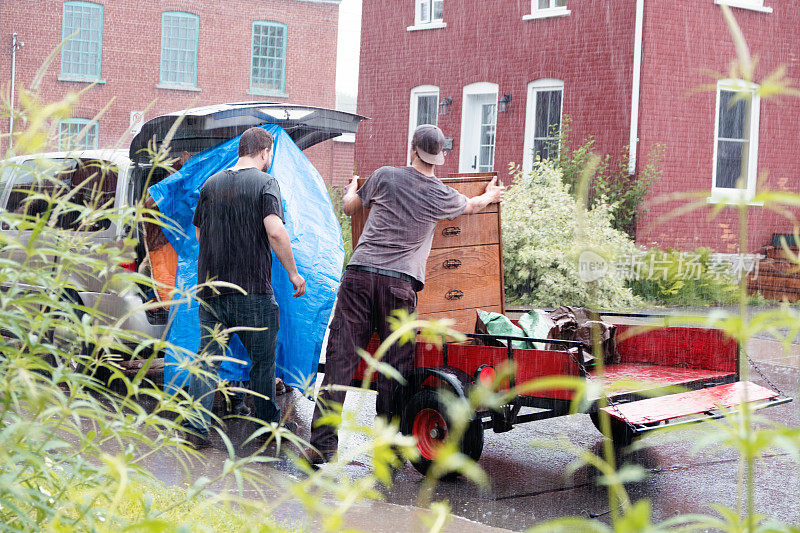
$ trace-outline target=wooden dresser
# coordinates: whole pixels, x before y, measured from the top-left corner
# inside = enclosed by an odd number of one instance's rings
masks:
[[[436,226],[431,252],[427,263],[425,287],[418,295],[417,312],[420,318],[431,319],[449,318],[455,321],[454,329],[467,333],[475,332],[476,308],[504,314],[504,278],[499,204],[492,204],[478,213],[462,216],[452,221],[444,220]],[[493,173],[454,174],[442,179],[444,183],[469,197],[482,194],[487,184],[497,174]],[[362,231],[369,212],[362,211],[352,217],[353,242],[355,247]]]

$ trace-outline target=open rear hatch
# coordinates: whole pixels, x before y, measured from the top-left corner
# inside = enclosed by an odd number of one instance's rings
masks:
[[[241,102],[200,107],[159,116],[146,122],[130,144],[130,160],[140,164],[147,164],[151,160],[146,148],[155,140],[155,148],[159,149],[166,140],[170,140],[171,154],[179,154],[184,151],[194,154],[237,136],[250,127],[276,123],[286,131],[301,150],[347,133],[356,133],[358,125],[366,117],[346,112],[310,106],[262,102]],[[172,138],[168,139],[171,130],[177,122]]]

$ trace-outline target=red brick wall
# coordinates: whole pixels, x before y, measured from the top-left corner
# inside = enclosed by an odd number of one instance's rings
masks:
[[[710,1],[696,2],[676,10],[674,1],[646,1],[645,17],[640,126],[640,157],[644,157],[655,143],[664,143],[666,148],[663,177],[653,188],[651,201],[677,191],[698,191],[701,202],[710,195],[712,183],[716,94],[714,88],[716,81],[707,71],[717,72],[726,77],[736,52],[719,6]],[[648,216],[638,225],[637,238],[640,243],[689,249],[705,246],[720,252],[738,252],[738,214],[730,207],[712,219],[710,206],[659,224],[659,219],[687,201],[652,205]],[[800,103],[797,98],[782,97],[761,100],[758,160],[758,172],[769,176],[759,190],[766,188],[798,192],[800,185],[798,140],[800,136]],[[753,56],[758,56],[756,82],[783,64],[788,67],[787,76],[796,81],[800,76],[797,29],[800,25],[800,17],[792,0],[766,0],[764,4],[774,9],[772,14],[735,8],[731,10],[742,29]],[[763,207],[751,207],[748,221],[748,251],[756,252],[770,240],[772,233],[791,231],[791,225],[782,217]]]
[[[152,103],[144,119],[188,107],[235,101],[261,100],[334,107],[338,4],[288,0],[227,0],[223,3],[194,0],[98,0],[104,7],[102,66],[101,76],[106,83],[90,88],[73,112],[73,117],[92,118],[114,97],[114,102],[99,123],[99,147],[111,146],[121,139],[123,148],[132,137],[127,133],[131,111],[144,109]],[[28,86],[46,56],[61,42],[63,2],[59,1],[26,1],[0,3],[0,33],[4,50],[12,32],[18,33],[25,46],[17,55],[17,84]],[[198,92],[157,88],[160,70],[161,13],[170,10],[191,12],[199,16],[198,69]],[[287,45],[286,98],[248,94],[250,86],[251,34],[252,20],[270,20],[285,23],[287,27]],[[41,93],[46,101],[57,101],[69,92],[84,89],[89,84],[57,81],[61,61],[59,55],[48,68],[41,87]],[[326,142],[307,152],[324,177],[330,176],[332,143]],[[10,79],[10,54],[3,52],[0,56],[1,79]],[[1,121],[0,132],[8,133],[8,121]]]
[[[348,183],[357,169],[354,168],[354,143],[350,142],[334,142],[332,154],[333,155],[331,183],[342,186]]]
[[[500,95],[511,92],[513,100],[507,113],[498,113],[495,168],[503,177],[510,162],[522,163],[528,82],[543,78],[556,78],[564,81],[563,113],[573,117],[573,137],[579,141],[591,134],[596,136],[598,149],[615,153],[628,142],[635,0],[572,0],[568,2],[569,16],[523,21],[522,16],[530,13],[531,1],[501,2],[494,0],[447,1],[444,6],[445,28],[410,32],[405,29],[414,24],[414,2],[410,0],[364,0],[358,112],[373,119],[360,125],[356,141],[356,165],[363,176],[383,165],[401,165],[406,163],[410,92],[416,86],[430,84],[440,87],[440,97],[453,97],[449,115],[439,117],[439,125],[448,137],[454,137],[454,147],[439,175],[458,171],[463,87],[474,82],[498,83]]]

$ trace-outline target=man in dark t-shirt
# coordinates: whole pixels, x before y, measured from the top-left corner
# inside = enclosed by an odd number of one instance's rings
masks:
[[[311,439],[312,448],[306,450],[306,456],[314,465],[329,461],[339,446],[335,427],[317,423],[324,409],[344,402],[345,391],[335,389],[334,385],[348,385],[361,359],[357,352],[358,348],[365,349],[375,330],[383,342],[392,332],[387,318],[393,310],[404,309],[412,313],[416,307],[416,292],[422,289],[425,281],[425,267],[432,243],[434,230],[440,220],[454,218],[479,211],[491,203],[502,201],[503,188],[494,177],[482,195],[469,198],[447,186],[434,175],[435,165],[444,164],[444,135],[437,126],[421,125],[414,132],[411,143],[412,165],[408,167],[383,167],[375,171],[358,191],[356,177],[352,180],[343,199],[344,211],[350,217],[363,208],[370,210],[364,229],[342,279],[331,324],[326,354],[325,375],[313,417]],[[381,360],[391,365],[404,376],[413,368],[414,342],[393,345]],[[381,374],[377,374],[377,415],[390,414],[395,384]]]
[[[201,337],[201,353],[211,358],[202,360],[201,368],[216,377],[224,348],[215,340],[221,330],[235,327],[252,328],[236,331],[251,360],[250,381],[254,396],[256,416],[266,423],[280,423],[280,410],[275,401],[275,363],[278,322],[278,309],[271,284],[272,250],[287,271],[297,298],[306,291],[305,280],[297,271],[288,234],[283,223],[283,210],[279,187],[275,178],[264,172],[272,158],[273,137],[263,128],[254,127],[245,131],[240,138],[237,164],[210,177],[202,187],[193,220],[199,245],[198,272]],[[206,445],[215,385],[214,381],[193,373],[190,379],[189,395],[204,406],[202,427],[189,425],[196,435],[188,441],[197,447]]]

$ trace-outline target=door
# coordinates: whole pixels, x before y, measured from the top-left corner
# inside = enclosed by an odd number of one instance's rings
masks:
[[[469,94],[465,96],[464,115],[462,122],[462,147],[460,161],[460,172],[490,172],[494,170],[494,164],[496,133],[497,93],[486,93],[484,94]]]

